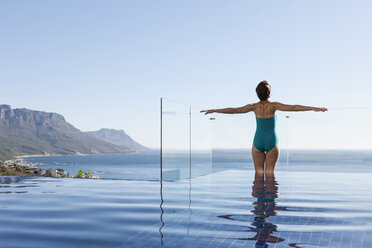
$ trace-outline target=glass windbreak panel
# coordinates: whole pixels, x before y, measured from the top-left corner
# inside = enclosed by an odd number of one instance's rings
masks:
[[[192,108],[191,106],[167,99],[162,98],[162,176],[164,181],[174,181],[207,174],[212,171],[211,162],[211,156],[209,130],[209,119],[200,113],[200,109]]]
[[[279,110],[276,114],[277,118],[276,127],[276,131],[278,139],[279,157],[278,162],[276,166],[276,170],[287,170],[288,168],[290,149],[289,144],[290,146],[290,115],[288,115],[288,112],[279,112]]]
[[[331,109],[327,112],[304,112],[291,114],[288,120],[288,125],[289,133],[288,138],[289,142],[289,152],[288,159],[289,161],[288,170],[305,170],[307,171],[320,170],[340,172],[362,171],[372,164],[372,133],[371,129],[372,123],[372,110],[346,108],[342,109]]]
[[[212,136],[211,134],[211,143],[213,154],[213,171],[217,172],[220,171],[234,169],[243,170],[254,169],[251,156],[251,150],[255,125],[255,121],[252,112],[248,114],[214,114],[208,115],[214,120],[211,123]]]
[[[211,123],[213,119],[211,120],[208,115],[201,113],[199,108],[191,107],[190,111],[191,115],[191,133],[190,131],[191,137],[191,177],[195,177],[199,176],[206,175],[212,172],[212,163],[211,140]]]
[[[278,139],[278,145],[280,152],[276,170],[287,171],[310,171],[314,170],[339,171],[347,172],[357,169],[363,170],[372,164],[372,132],[370,128],[372,124],[372,109],[345,109],[331,109],[327,112],[277,112],[276,131]],[[213,119],[212,126],[211,144],[213,151],[213,171],[217,171],[233,169],[243,169],[254,170],[251,150],[256,128],[256,119],[253,113],[231,115],[227,114],[213,114],[208,116]]]
[[[187,178],[189,174],[190,160],[190,118],[189,107],[187,105],[163,98],[162,103],[162,174],[163,180],[168,181],[176,181],[182,179]]]
[[[161,215],[160,217],[162,224],[159,229],[162,245],[174,244],[180,240],[174,236],[174,230],[177,230],[177,235],[181,234],[185,236],[191,235],[194,230],[195,225],[199,225],[198,217],[193,217],[193,182],[198,180],[203,182],[204,186],[203,189],[206,189],[207,184],[201,176],[209,174],[212,170],[210,142],[210,124],[211,120],[196,108],[178,102],[162,98],[162,113],[161,124],[162,129],[161,156],[162,177],[160,190],[161,196]]]

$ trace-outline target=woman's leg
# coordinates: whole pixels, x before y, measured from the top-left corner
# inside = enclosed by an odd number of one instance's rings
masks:
[[[272,176],[274,175],[274,171],[276,164],[278,160],[279,154],[279,150],[277,146],[274,147],[274,148],[266,153],[266,163],[265,174],[268,176]]]
[[[255,168],[256,174],[261,174],[263,175],[265,170],[264,169],[265,157],[265,153],[259,150],[253,145],[252,148],[252,156]]]

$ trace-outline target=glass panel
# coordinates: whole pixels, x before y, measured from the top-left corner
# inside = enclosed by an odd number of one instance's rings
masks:
[[[175,181],[188,177],[189,165],[190,161],[189,160],[190,153],[189,152],[190,141],[189,110],[188,106],[180,103],[165,99],[162,99],[162,176],[164,181]]]
[[[192,181],[201,176],[206,175],[212,172],[212,162],[210,142],[210,126],[211,120],[206,116],[197,108],[171,100],[162,98],[162,145],[161,149],[162,159],[162,176],[160,192],[161,198],[161,215],[160,217],[162,225],[159,229],[162,245],[173,244],[179,237],[172,235],[172,230],[177,230],[177,233],[189,236],[195,221],[193,217],[192,194]],[[172,182],[179,181],[176,183]]]
[[[209,119],[199,112],[200,110],[179,102],[162,98],[162,172],[163,180],[168,181],[174,181],[207,174],[212,171],[211,160],[211,155],[209,131]]]
[[[372,118],[371,109],[331,109],[327,112],[277,112],[277,119],[276,128],[280,153],[279,159],[276,170],[293,171],[324,169],[326,165],[338,165],[333,167],[327,166],[327,170],[336,171],[341,169],[347,171],[357,167],[361,169],[366,166],[372,164],[372,132],[370,128],[372,124]],[[213,114],[208,116],[214,118],[212,128],[213,170],[218,171],[232,169],[246,169],[254,171],[254,167],[251,154],[251,149],[256,128],[255,117],[254,113],[232,115],[226,114]]]
[[[191,169],[191,177],[195,177],[199,176],[206,175],[212,172],[212,163],[211,140],[211,130],[210,126],[213,119],[211,120],[208,115],[204,115],[204,113],[200,113],[200,109],[195,107],[191,107]]]
[[[372,134],[371,129],[372,121],[370,109],[359,109],[346,108],[342,109],[331,109],[327,112],[323,113],[304,112],[291,114],[289,120],[289,169],[296,170],[314,170],[318,169],[317,167],[327,168],[327,170],[344,172],[358,168],[362,169],[366,166],[372,164]],[[336,166],[325,166],[327,165],[338,165]]]
[[[250,170],[254,169],[251,156],[251,151],[250,151],[252,144],[255,125],[254,119],[252,118],[252,114],[238,114],[234,115],[228,114],[212,114],[208,117],[215,119],[211,122],[212,127],[211,144],[213,152],[213,171],[216,172],[225,170],[236,169]]]

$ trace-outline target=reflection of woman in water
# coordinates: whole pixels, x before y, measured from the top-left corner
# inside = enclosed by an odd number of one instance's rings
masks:
[[[252,148],[252,155],[256,172],[262,174],[264,173],[269,174],[273,174],[279,155],[279,150],[277,144],[277,138],[275,130],[275,126],[276,118],[275,113],[277,110],[282,111],[327,111],[327,108],[322,108],[298,105],[288,105],[278,102],[270,102],[269,99],[271,91],[271,85],[266,81],[261,81],[255,90],[260,101],[256,103],[248,104],[242,107],[204,110],[200,111],[206,114],[216,113],[235,114],[253,112],[255,113],[257,127]],[[266,167],[264,166],[266,161]]]
[[[273,236],[273,233],[277,231],[277,226],[267,221],[267,217],[276,216],[276,210],[285,210],[285,208],[277,207],[276,204],[276,198],[278,198],[278,185],[276,181],[274,176],[264,178],[264,175],[256,173],[255,178],[252,189],[252,196],[258,199],[253,203],[254,207],[253,213],[254,215],[254,220],[251,224],[256,227],[253,230],[258,233],[252,238],[247,239],[250,240],[257,240],[255,247],[268,247],[267,243],[278,243],[283,241],[283,239],[278,237]]]
[[[275,236],[275,232],[277,232],[277,226],[269,221],[268,223],[268,218],[276,215],[278,211],[286,211],[286,207],[281,207],[277,206],[276,199],[279,195],[278,190],[278,184],[273,175],[265,179],[263,174],[256,173],[252,188],[252,196],[256,199],[253,203],[254,208],[251,212],[253,213],[253,220],[251,224],[252,227],[248,227],[250,232],[256,233],[253,237],[247,238],[237,238],[240,240],[255,241],[255,248],[267,248],[269,243],[277,243],[282,242],[285,240]],[[225,215],[219,217],[231,220],[238,221],[244,221],[243,216],[237,215]]]

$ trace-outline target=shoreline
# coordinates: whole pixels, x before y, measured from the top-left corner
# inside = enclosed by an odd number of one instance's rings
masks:
[[[38,164],[33,163],[26,161],[22,159],[17,159],[15,160],[8,160],[0,163],[0,175],[3,176],[29,176],[52,177],[57,177],[59,178],[70,177],[70,175],[65,173],[65,170],[60,168],[56,169],[44,169],[37,167]]]
[[[40,164],[31,162],[21,159],[17,159],[15,160],[9,160],[0,162],[0,176],[30,176],[43,177],[66,178],[90,178],[95,179],[100,177],[96,176],[92,176],[89,171],[85,172],[80,170],[76,176],[72,176],[67,172],[66,174],[65,169],[60,168],[54,169],[48,168],[50,169],[45,169],[38,167]]]
[[[95,155],[112,154],[129,154],[140,153],[137,151],[132,151],[134,152],[118,153],[86,153],[88,154],[83,153],[67,154],[38,154],[26,155],[22,155],[14,156],[15,159],[34,158],[32,157],[50,157],[67,156],[84,156]],[[8,161],[7,159],[6,161]]]
[[[23,155],[13,156],[17,159],[31,158],[36,157],[50,157],[67,156],[80,156],[95,155],[93,154],[34,154],[32,155]]]

